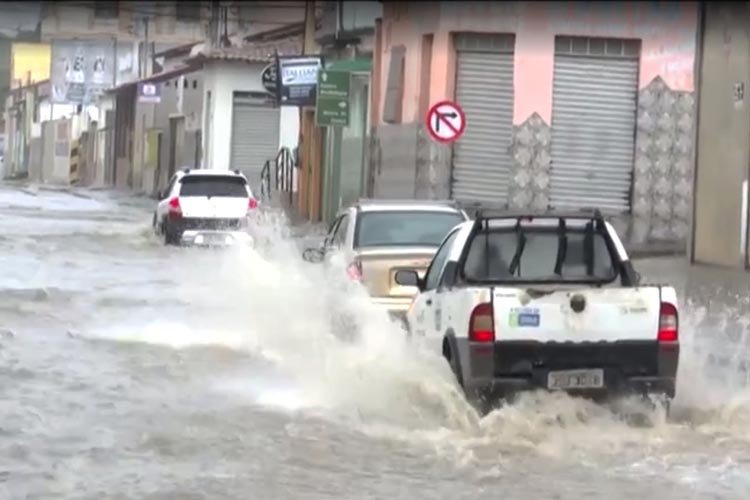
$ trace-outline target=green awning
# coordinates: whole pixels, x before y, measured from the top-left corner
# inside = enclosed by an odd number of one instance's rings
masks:
[[[356,58],[354,59],[347,59],[331,61],[326,67],[326,70],[332,71],[353,72],[372,72],[372,58]]]

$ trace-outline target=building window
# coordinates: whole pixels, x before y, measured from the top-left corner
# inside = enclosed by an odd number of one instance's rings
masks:
[[[181,22],[192,23],[199,22],[201,19],[201,1],[193,1],[191,2],[176,2],[176,19]]]
[[[118,18],[119,14],[119,5],[117,1],[95,1],[94,4],[94,14],[95,18],[102,19],[114,19]]]

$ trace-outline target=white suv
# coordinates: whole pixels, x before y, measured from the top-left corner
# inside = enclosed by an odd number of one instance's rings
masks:
[[[186,169],[176,173],[165,190],[159,193],[159,201],[153,219],[153,226],[156,233],[164,238],[165,244],[224,245],[239,243],[252,243],[252,239],[247,232],[248,224],[248,216],[259,207],[245,176],[238,171],[199,169],[192,170]]]

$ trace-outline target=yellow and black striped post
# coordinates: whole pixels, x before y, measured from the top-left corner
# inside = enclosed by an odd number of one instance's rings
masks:
[[[79,140],[75,139],[71,141],[70,154],[70,184],[76,184],[79,180]]]

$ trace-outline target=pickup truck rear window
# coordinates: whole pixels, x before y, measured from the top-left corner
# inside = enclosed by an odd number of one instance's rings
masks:
[[[369,212],[361,213],[357,220],[354,244],[355,248],[391,246],[431,246],[438,247],[452,228],[465,221],[459,213],[407,210],[389,210],[380,212]]]
[[[181,186],[179,195],[183,197],[247,197],[246,181],[242,177],[226,176],[202,176],[197,175],[184,177],[181,181]]]
[[[593,231],[587,232],[582,229],[567,229],[562,236],[556,229],[540,228],[525,228],[518,230],[510,228],[479,233],[472,239],[463,269],[464,278],[471,281],[510,281],[539,282],[592,281],[609,282],[616,278],[615,264],[603,233]]]

